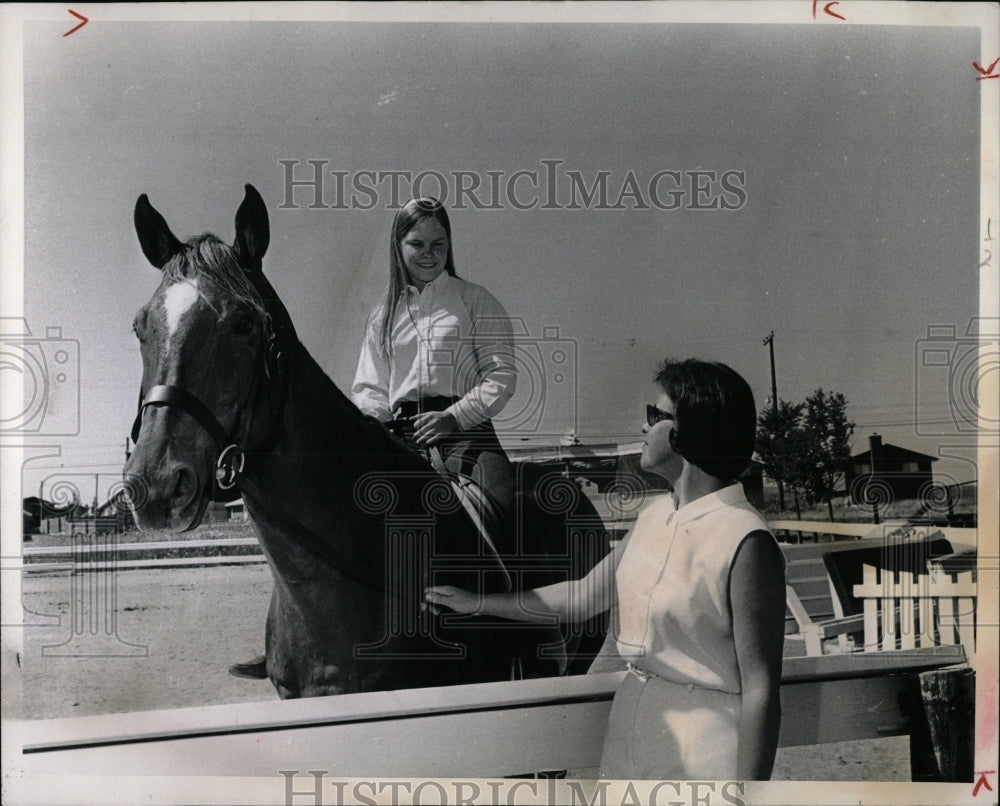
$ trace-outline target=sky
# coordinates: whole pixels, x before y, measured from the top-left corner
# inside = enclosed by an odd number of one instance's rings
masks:
[[[968,380],[969,326],[980,313],[980,94],[971,62],[981,60],[978,28],[815,24],[805,13],[796,24],[301,22],[97,22],[68,37],[69,17],[24,24],[24,317],[32,337],[3,336],[45,356],[46,407],[23,417],[30,444],[55,448],[24,466],[25,495],[67,475],[102,496],[119,473],[142,372],[130,321],[160,281],[140,252],[132,222],[133,205],[144,192],[182,239],[210,230],[229,242],[245,182],[258,188],[270,210],[271,244],[263,265],[310,352],[343,390],[352,383],[365,319],[386,284],[393,193],[376,172],[400,172],[399,204],[423,172],[422,192],[448,196],[458,274],[491,290],[520,324],[521,390],[498,425],[507,446],[555,443],[569,429],[584,443],[635,442],[657,365],[665,356],[724,361],[750,380],[760,409],[770,399],[771,377],[766,336],[773,331],[778,396],[797,403],[818,388],[845,394],[858,453],[875,431],[890,443],[936,456],[939,481],[976,479],[972,435],[951,417],[976,395]],[[606,206],[580,199],[603,176],[609,192]],[[458,183],[479,182],[476,198],[456,207]],[[288,183],[312,178],[318,164],[323,188]],[[53,381],[57,353],[70,370]]]

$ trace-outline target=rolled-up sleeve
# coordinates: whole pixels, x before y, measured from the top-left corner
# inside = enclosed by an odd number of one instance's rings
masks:
[[[373,314],[368,322],[351,391],[351,398],[354,403],[363,413],[384,422],[392,419],[389,398],[390,368],[387,360],[377,342],[377,316]]]
[[[513,328],[507,312],[496,298],[482,287],[475,287],[475,292],[469,301],[469,308],[472,319],[472,346],[475,356],[475,365],[478,382],[447,410],[455,417],[460,429],[466,430],[499,414],[515,393],[517,373],[514,352]]]

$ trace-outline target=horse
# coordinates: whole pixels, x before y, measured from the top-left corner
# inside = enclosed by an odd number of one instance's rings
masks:
[[[421,452],[363,413],[336,387],[298,339],[290,316],[263,272],[262,261],[270,241],[268,213],[259,192],[249,184],[235,217],[236,237],[231,246],[210,233],[181,242],[143,193],[135,203],[134,222],[141,250],[163,277],[153,295],[132,322],[143,361],[139,405],[132,432],[134,449],[123,470],[130,505],[140,528],[184,531],[198,526],[212,498],[242,496],[274,579],[265,632],[266,671],[281,699],[465,683],[576,672],[571,654],[577,646],[600,647],[604,623],[540,626],[431,612],[422,602],[424,588],[433,584],[452,584],[484,593],[521,589],[584,574],[608,552],[608,535],[593,505],[572,481],[534,467],[521,470],[516,549],[502,556],[483,542],[468,510]]]

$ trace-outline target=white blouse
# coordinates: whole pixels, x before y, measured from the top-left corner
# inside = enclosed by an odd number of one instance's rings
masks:
[[[393,353],[389,361],[379,347],[380,306],[370,316],[351,393],[352,400],[361,411],[382,421],[391,420],[393,408],[403,401],[416,401],[429,395],[461,398],[445,411],[455,416],[459,429],[466,430],[498,414],[515,392],[517,371],[515,364],[512,326],[506,311],[496,298],[483,287],[443,273],[419,290],[408,285],[398,306],[392,330]]]
[[[745,537],[756,530],[770,532],[767,522],[746,499],[741,485],[736,483],[676,509],[672,495],[665,496],[644,509],[624,543],[616,574],[620,624],[618,652],[642,670],[675,683],[687,684],[736,694],[741,692],[729,595],[729,575],[734,556]],[[784,596],[783,588],[773,595]]]

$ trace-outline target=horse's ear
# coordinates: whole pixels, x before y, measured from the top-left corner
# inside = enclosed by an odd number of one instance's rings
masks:
[[[244,268],[258,268],[269,245],[269,222],[265,203],[256,189],[248,183],[245,187],[245,197],[236,214],[236,238],[233,246]]]
[[[144,254],[153,266],[160,269],[183,247],[182,243],[173,235],[161,214],[152,207],[146,194],[141,194],[136,203],[134,213],[134,222],[139,241]]]

